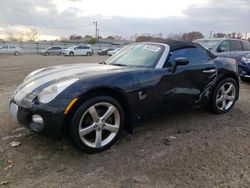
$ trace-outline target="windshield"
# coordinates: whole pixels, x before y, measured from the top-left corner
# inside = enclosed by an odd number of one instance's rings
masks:
[[[218,44],[220,41],[221,40],[197,40],[196,42],[198,43],[208,50],[214,49]]]
[[[123,66],[131,66],[146,67],[151,68],[149,67],[154,67],[160,58],[165,48],[164,46],[159,44],[141,43],[134,44],[130,45],[129,45],[123,48],[118,52],[106,61],[107,64]]]

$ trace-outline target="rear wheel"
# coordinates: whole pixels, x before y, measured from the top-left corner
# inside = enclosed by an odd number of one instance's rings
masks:
[[[48,56],[49,54],[49,52],[47,52],[46,51],[45,56]]]
[[[19,56],[20,54],[21,53],[17,51],[13,54],[16,56]]]
[[[99,96],[90,99],[83,104],[77,111],[72,120],[71,131],[71,139],[75,145],[83,151],[90,153],[93,153],[105,150],[109,148],[116,142],[120,135],[122,131],[124,122],[124,113],[122,108],[120,104],[114,99],[110,97],[104,96]]]
[[[70,51],[69,56],[74,56],[74,54],[75,53],[71,52]]]
[[[87,52],[87,56],[91,56],[91,53],[89,52]]]
[[[213,95],[212,93],[211,101],[210,105],[211,109],[214,113],[221,114],[225,113],[231,110],[235,103],[237,99],[238,93],[238,89],[237,84],[235,80],[231,78],[227,78],[218,83],[214,90]]]

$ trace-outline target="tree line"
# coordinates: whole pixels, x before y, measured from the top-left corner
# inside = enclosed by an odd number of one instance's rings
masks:
[[[145,34],[135,34],[130,37],[131,42],[132,41],[139,42],[144,42],[152,40],[156,41],[159,40],[169,39],[174,40],[183,40],[192,41],[198,39],[204,38],[204,36],[201,32],[197,31],[190,31],[192,32],[178,33],[171,33],[164,37],[162,33],[154,34],[147,33]],[[38,40],[39,38],[39,34],[37,30],[35,29],[31,29],[27,31],[11,32],[7,32],[6,36],[6,40],[9,41],[29,41],[33,42]],[[86,43],[90,44],[94,44],[98,41],[96,40],[103,38],[102,36],[98,36],[98,39],[90,35],[80,36],[82,35],[73,34],[67,37],[63,36],[56,40],[64,42],[77,40],[79,41],[83,41]],[[246,38],[246,34],[240,32],[224,33],[218,32],[220,33],[215,33],[210,35],[211,38],[225,38],[246,39]],[[106,37],[106,39],[117,40],[123,40],[126,38],[125,37],[118,35],[111,35]],[[247,39],[250,43],[250,38]]]
[[[203,34],[201,32],[197,31],[191,31],[193,32],[177,33],[171,33],[167,35],[168,36],[164,38],[160,33],[155,35],[143,34],[145,35],[134,36],[136,42],[144,42],[152,40],[154,40],[154,41],[167,39],[168,40],[182,40],[191,41],[203,38],[205,38]],[[215,33],[209,37],[214,38],[229,38],[242,39],[246,39],[246,35],[247,34],[245,34],[238,32],[234,32],[230,33]],[[250,43],[250,38],[247,39]]]
[[[20,31],[16,32],[8,31],[6,34],[6,40],[9,41],[20,41],[18,42],[27,41],[33,42],[37,40],[38,40],[39,36],[39,34],[37,30],[35,29],[29,29],[31,30],[24,31]]]

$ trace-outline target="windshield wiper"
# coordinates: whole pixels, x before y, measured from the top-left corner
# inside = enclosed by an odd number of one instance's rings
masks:
[[[110,65],[119,66],[126,66],[128,65],[122,64],[112,64]]]
[[[108,64],[104,61],[100,62],[97,64]]]

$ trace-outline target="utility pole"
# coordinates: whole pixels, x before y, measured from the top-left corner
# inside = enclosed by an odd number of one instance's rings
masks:
[[[95,37],[97,41],[98,38],[98,25],[97,21],[92,22],[95,24]]]

